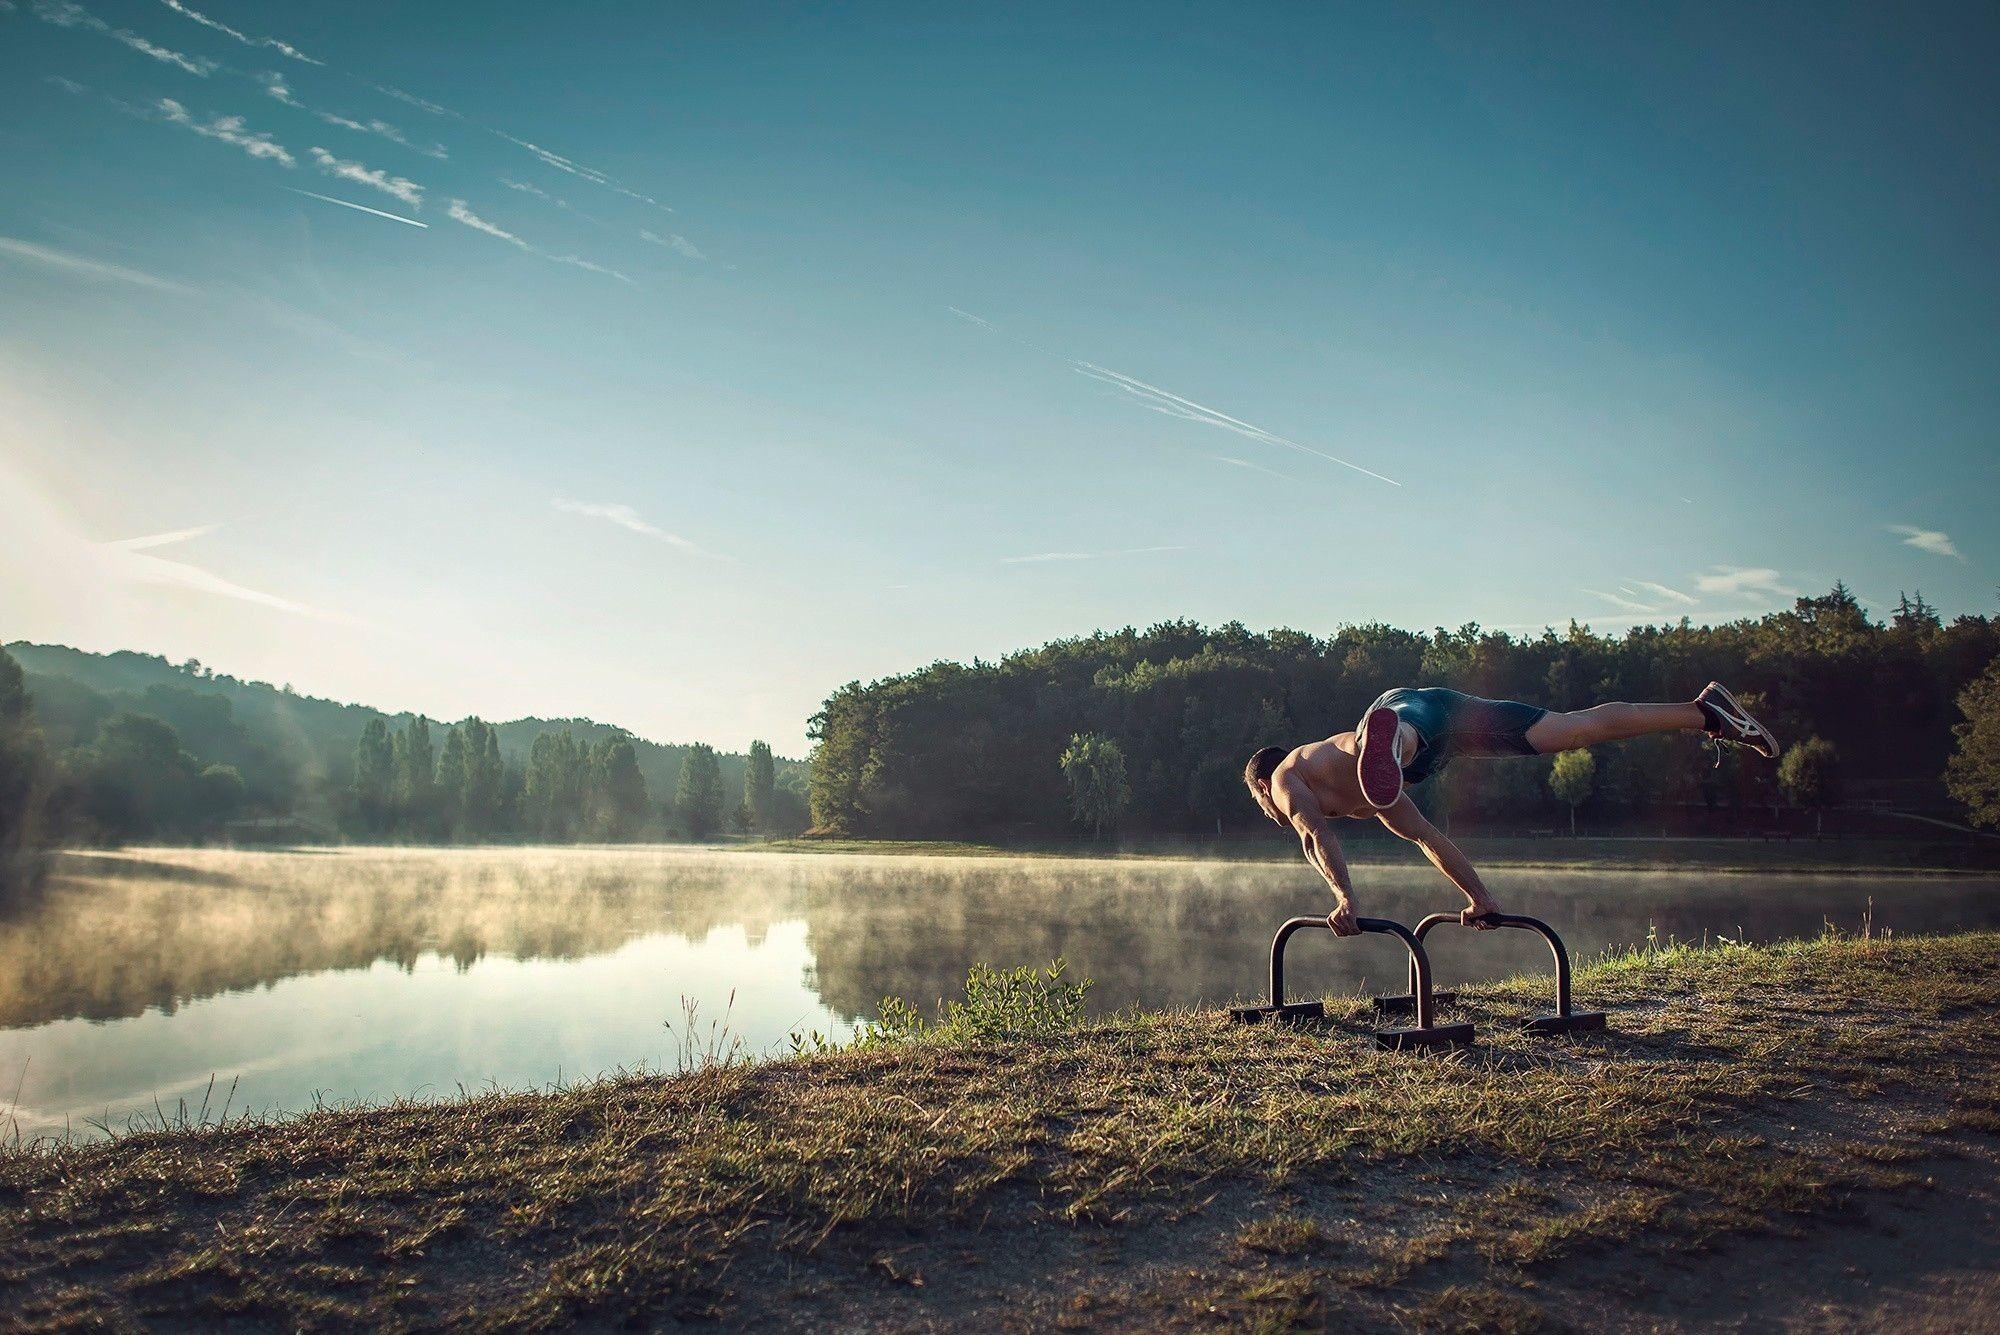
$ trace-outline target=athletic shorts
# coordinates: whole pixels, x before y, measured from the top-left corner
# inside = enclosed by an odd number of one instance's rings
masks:
[[[1381,695],[1369,709],[1388,707],[1403,721],[1412,725],[1419,737],[1418,750],[1402,765],[1405,784],[1417,784],[1437,773],[1457,756],[1490,757],[1538,755],[1525,733],[1549,711],[1523,703],[1485,699],[1444,688],[1394,688]]]

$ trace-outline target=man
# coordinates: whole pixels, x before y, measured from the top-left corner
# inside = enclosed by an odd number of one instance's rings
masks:
[[[1336,901],[1328,926],[1342,936],[1358,934],[1349,870],[1328,826],[1329,817],[1378,818],[1391,832],[1415,844],[1470,901],[1460,920],[1470,925],[1499,908],[1462,852],[1420,813],[1404,787],[1427,780],[1457,756],[1487,757],[1549,754],[1652,733],[1701,731],[1719,744],[1747,747],[1772,760],[1780,753],[1777,739],[1719,684],[1711,681],[1691,704],[1607,703],[1579,711],[1555,712],[1516,702],[1488,700],[1441,688],[1394,688],[1374,701],[1357,729],[1287,751],[1274,745],[1255,752],[1243,775],[1257,803],[1274,822],[1296,829],[1307,860],[1327,880]]]

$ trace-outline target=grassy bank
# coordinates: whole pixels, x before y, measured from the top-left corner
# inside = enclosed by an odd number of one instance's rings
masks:
[[[2000,840],[1857,840],[1527,836],[1483,837],[1475,834],[1454,837],[1475,863],[1485,867],[1825,874],[1908,875],[1992,874],[2000,871]],[[740,849],[802,853],[928,856],[1192,859],[1249,862],[1298,861],[1297,840],[1274,828],[1262,837],[1178,842],[1095,843],[1080,841],[1008,844],[942,840],[787,839],[727,845]],[[1336,828],[1350,861],[1360,865],[1410,862],[1415,855],[1408,845],[1368,827]]]
[[[271,1327],[454,1322],[478,1326],[716,1319],[763,1326],[1268,1327],[1528,1328],[1637,1319],[1690,1324],[1745,1306],[1772,1318],[1851,1299],[1862,1324],[1898,1317],[1893,1286],[1852,1277],[1903,1251],[1910,1266],[1950,1264],[1964,1204],[1999,1181],[2000,935],[1660,951],[1607,962],[1578,974],[1578,1000],[1612,1011],[1612,1032],[1553,1042],[1519,1037],[1508,1024],[1545,1003],[1545,978],[1467,990],[1464,1011],[1482,1020],[1482,1046],[1450,1058],[1375,1053],[1358,1001],[1335,1001],[1322,1031],[1230,1027],[1215,1013],[1140,1014],[1031,1038],[978,1038],[1002,1010],[989,1008],[946,1038],[528,1094],[139,1135],[112,1143],[0,1156],[0,1308],[27,1327],[211,1324],[232,1317]],[[1056,1014],[1029,996],[1010,1013],[1032,1027]],[[1988,1257],[1990,1232],[1964,1224],[1971,1257]]]

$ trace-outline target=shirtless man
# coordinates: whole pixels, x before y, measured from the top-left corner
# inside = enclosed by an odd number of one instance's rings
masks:
[[[1422,815],[1404,788],[1433,776],[1455,757],[1536,755],[1586,748],[1601,742],[1674,731],[1702,731],[1717,743],[1746,747],[1772,760],[1780,753],[1776,737],[1739,705],[1727,689],[1711,681],[1691,704],[1608,703],[1573,712],[1553,712],[1519,702],[1487,700],[1442,688],[1394,688],[1373,702],[1357,729],[1289,750],[1272,745],[1254,753],[1243,776],[1255,800],[1271,820],[1298,832],[1307,861],[1327,880],[1336,901],[1328,925],[1339,936],[1358,934],[1350,873],[1328,823],[1330,818],[1377,818],[1398,837],[1417,844],[1432,864],[1468,897],[1460,921],[1472,925],[1499,908],[1462,852]]]

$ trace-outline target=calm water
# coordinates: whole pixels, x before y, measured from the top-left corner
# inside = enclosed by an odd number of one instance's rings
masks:
[[[927,1005],[957,991],[969,964],[1041,964],[1060,954],[1094,981],[1098,1009],[1219,1002],[1258,991],[1270,931],[1285,916],[1324,907],[1324,891],[1304,866],[767,854],[652,847],[614,850],[354,850],[276,853],[164,850],[68,857],[50,895],[33,910],[0,919],[0,1135],[12,1117],[24,1137],[127,1120],[235,1084],[235,1107],[267,1111],[490,1087],[528,1087],[625,1068],[676,1066],[686,997],[706,1022],[723,1016],[753,1055],[783,1050],[793,1030],[844,1034],[891,993]],[[1487,877],[1504,906],[1550,920],[1580,959],[1648,937],[1778,939],[1861,925],[1871,895],[1876,930],[1931,931],[2000,926],[2000,880],[1503,871]],[[1372,937],[1353,942],[1301,938],[1290,958],[1299,991],[1394,987],[1404,963],[1395,943]],[[1544,948],[1526,933],[1443,933],[1433,940],[1441,978],[1491,977],[1546,964]],[[1452,905],[1457,893],[1422,866],[1357,868],[1364,913],[1408,920]]]

